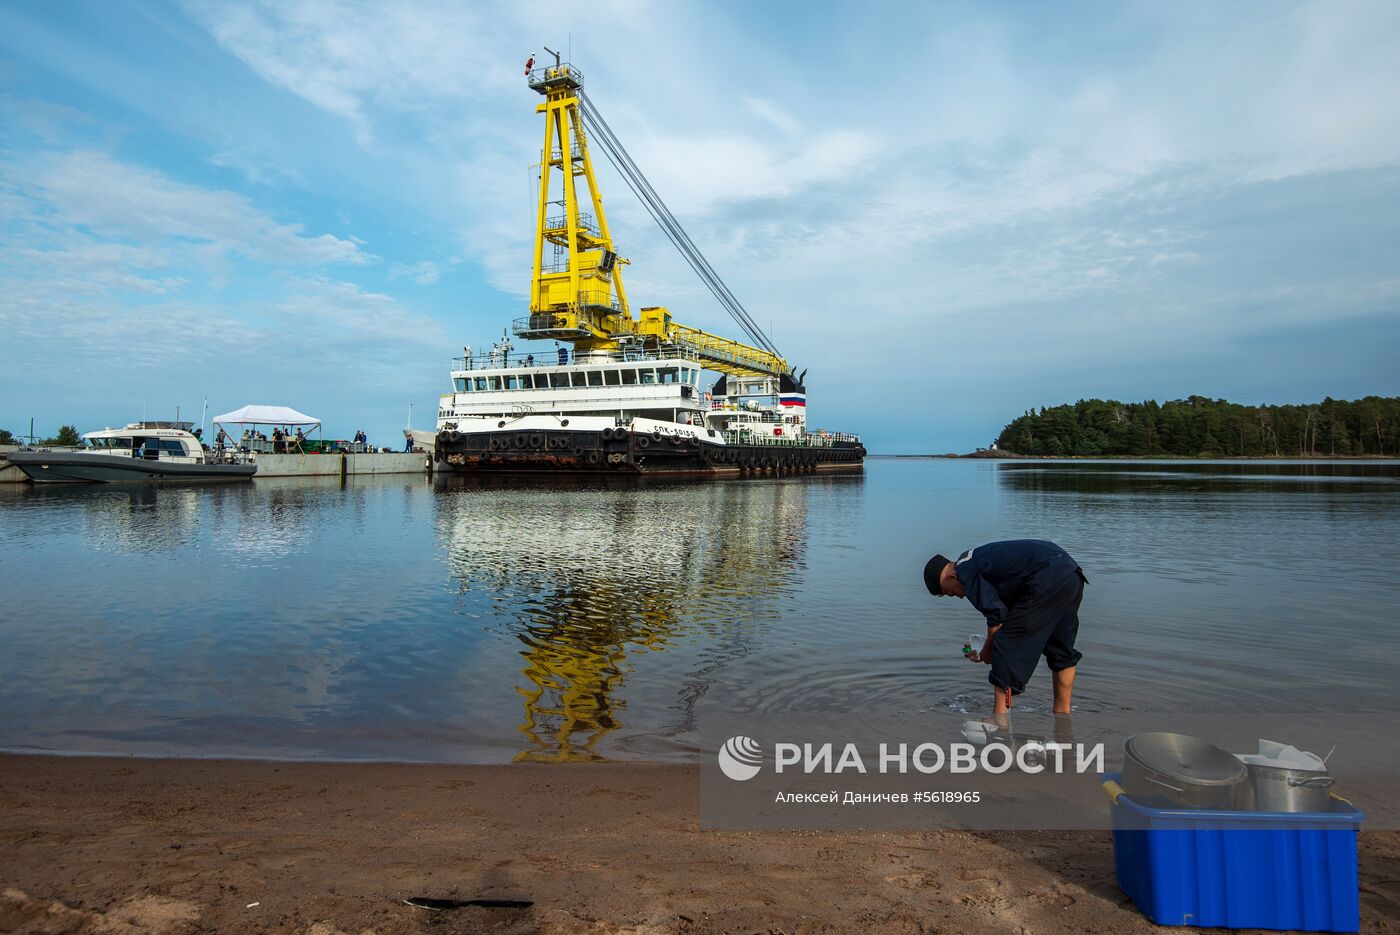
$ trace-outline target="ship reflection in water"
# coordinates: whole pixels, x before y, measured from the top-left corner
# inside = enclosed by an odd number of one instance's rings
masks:
[[[710,686],[709,673],[747,655],[750,639],[777,618],[779,597],[792,588],[805,551],[807,493],[802,484],[662,483],[470,478],[442,478],[438,492],[439,530],[461,601],[458,612],[471,614],[475,596],[484,593],[500,612],[497,631],[518,641],[524,716],[517,729],[527,742],[515,760],[553,761],[602,759],[600,739],[624,726],[627,680],[656,681],[648,657],[684,645],[694,653],[685,672],[676,672],[663,735],[675,737],[694,729],[693,707]]]

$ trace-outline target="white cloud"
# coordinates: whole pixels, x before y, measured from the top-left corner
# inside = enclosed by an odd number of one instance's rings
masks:
[[[373,102],[412,111],[449,98],[461,98],[514,77],[515,59],[495,55],[490,36],[497,16],[489,11],[482,15],[463,4],[438,0],[416,4],[314,1],[294,3],[254,2],[234,5],[200,1],[187,3],[189,12],[209,29],[216,39],[263,78],[352,123],[363,143],[369,143],[375,134],[366,108]]]
[[[86,228],[99,235],[155,243],[181,243],[203,245],[218,253],[232,253],[271,264],[365,263],[373,260],[351,242],[331,235],[308,236],[299,224],[278,222],[252,205],[244,196],[228,191],[213,190],[175,181],[153,170],[119,162],[100,152],[84,151],[54,157],[31,175],[39,196],[55,210],[57,220]]]
[[[794,117],[781,109],[770,101],[761,98],[745,97],[744,104],[750,113],[786,134],[796,134],[802,127],[801,123]]]
[[[397,263],[390,270],[392,276],[409,278],[420,285],[430,285],[435,283],[440,279],[441,271],[437,264],[430,261],[420,261],[413,264]]]
[[[270,158],[257,156],[234,146],[229,146],[212,155],[209,161],[216,166],[233,170],[241,174],[252,183],[272,188],[278,188],[288,184],[302,188],[308,187],[306,180],[296,168]]]
[[[287,296],[261,309],[259,316],[267,322],[269,333],[280,335],[279,340],[294,340],[303,345],[316,347],[318,355],[330,350],[349,348],[365,358],[391,359],[409,350],[433,349],[439,352],[448,346],[448,339],[440,321],[408,310],[392,296],[367,290],[357,284],[320,277],[296,279],[290,283]]]

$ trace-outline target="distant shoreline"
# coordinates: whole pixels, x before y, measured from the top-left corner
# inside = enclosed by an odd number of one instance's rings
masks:
[[[1282,462],[1347,461],[1368,462],[1388,462],[1400,460],[1400,455],[1323,455],[1236,455],[1225,457],[1208,458],[1186,455],[1027,455],[1012,452],[987,450],[970,453],[912,454],[869,454],[866,458],[899,459],[969,459],[992,460],[1111,461],[1212,461],[1224,463],[1242,461],[1265,462],[1275,461]]]

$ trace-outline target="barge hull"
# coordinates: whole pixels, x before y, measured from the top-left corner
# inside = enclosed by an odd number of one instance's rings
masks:
[[[433,456],[437,470],[461,473],[582,473],[624,475],[763,476],[862,470],[865,450],[860,444],[808,445],[734,445],[710,443],[693,438],[631,432],[621,427],[612,430],[488,432],[439,432]]]

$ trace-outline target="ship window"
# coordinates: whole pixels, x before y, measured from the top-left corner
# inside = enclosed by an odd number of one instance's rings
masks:
[[[677,368],[673,367],[659,368],[660,383],[671,384],[677,382]]]
[[[515,390],[520,388],[518,376],[512,375],[505,377],[506,385],[506,389]]]
[[[606,371],[606,384],[610,386],[615,386],[620,385],[621,379],[620,371],[615,370]]]
[[[572,385],[576,387],[586,386],[586,375],[582,372],[575,371],[572,375]]]
[[[600,371],[590,371],[588,374],[588,384],[591,386],[603,386],[603,373]]]
[[[634,385],[638,383],[637,372],[635,369],[630,368],[621,370],[622,385]]]
[[[115,438],[110,440],[110,444],[115,447],[129,449],[133,447],[133,439],[128,437],[126,438]]]
[[[550,375],[551,379],[551,385],[556,388],[569,386],[569,374],[566,372],[555,372]]]
[[[468,387],[468,382],[467,378],[455,378],[454,381],[456,391],[461,392],[467,391]]]
[[[640,379],[640,383],[649,385],[656,383],[656,371],[651,368],[639,369]]]
[[[488,378],[489,384],[489,388],[492,390],[501,390],[501,378],[498,376],[492,376]]]
[[[487,382],[485,377],[475,377],[475,387],[476,391],[485,391],[487,388]]]

